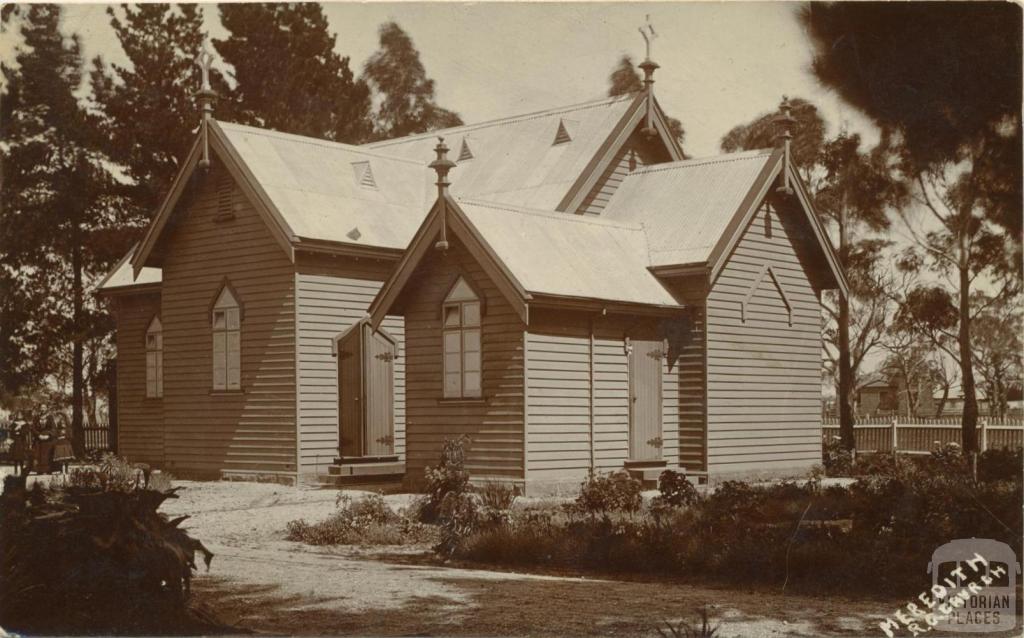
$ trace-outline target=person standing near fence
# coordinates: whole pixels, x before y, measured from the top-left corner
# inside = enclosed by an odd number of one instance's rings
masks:
[[[53,453],[53,461],[63,474],[67,472],[69,462],[74,460],[75,456],[72,444],[68,434],[68,425],[66,417],[60,414],[57,436]]]

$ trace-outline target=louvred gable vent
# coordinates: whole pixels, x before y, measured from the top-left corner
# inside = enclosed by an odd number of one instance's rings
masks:
[[[567,129],[563,120],[560,120],[557,132],[554,140],[553,145],[557,145],[570,142],[572,139]]]
[[[233,201],[233,182],[230,175],[225,172],[219,175],[217,182],[217,213],[215,219],[218,221],[226,221],[234,218]]]
[[[376,189],[377,185],[372,170],[370,161],[352,162],[355,179],[360,186]]]
[[[466,139],[464,138],[461,143],[460,153],[456,161],[462,162],[473,158],[474,156],[469,147]]]

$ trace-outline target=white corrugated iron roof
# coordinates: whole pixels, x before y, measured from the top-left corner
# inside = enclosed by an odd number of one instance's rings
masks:
[[[98,291],[108,292],[119,288],[159,284],[162,280],[162,269],[154,267],[143,267],[137,277],[133,276],[133,270],[129,259],[135,250],[135,246],[119,261],[105,278],[97,286]]]
[[[678,265],[705,262],[772,154],[771,149],[728,154],[714,157],[661,164],[638,170],[628,176],[614,194],[601,215],[607,219],[643,224],[650,238],[650,258],[652,266]]]
[[[300,238],[388,248],[405,248],[424,217],[429,203],[426,198],[433,195],[434,173],[427,166],[429,159],[419,162],[390,157],[358,147],[233,124],[218,123],[232,145],[285,220],[294,234]]]
[[[556,109],[369,144],[361,148],[421,163],[425,167],[435,157],[434,150],[438,136],[444,137],[452,159],[457,159],[464,140],[474,157],[457,163],[451,174],[453,195],[553,211],[581,174],[635,99],[636,95],[625,95]],[[560,122],[564,122],[571,133],[571,141],[554,145]]]
[[[488,244],[525,289],[530,293],[630,303],[670,306],[681,306],[648,269],[647,235],[639,225],[608,221],[594,218],[533,210],[474,200],[459,200],[460,207]]]

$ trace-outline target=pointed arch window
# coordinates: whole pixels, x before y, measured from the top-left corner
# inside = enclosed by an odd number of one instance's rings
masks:
[[[211,310],[213,374],[213,390],[240,390],[240,328],[241,312],[237,298],[229,286],[224,285]]]
[[[145,338],[146,356],[146,398],[161,398],[163,394],[163,350],[162,325],[159,317],[154,316],[147,329]]]
[[[479,296],[461,275],[456,281],[445,298],[442,311],[444,388],[443,398],[481,398],[481,301]]]

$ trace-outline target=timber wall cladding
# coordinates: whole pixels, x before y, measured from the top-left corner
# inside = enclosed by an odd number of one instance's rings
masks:
[[[332,339],[366,315],[367,309],[393,265],[391,261],[300,254],[297,259],[298,373],[301,472],[312,473],[320,466],[331,463],[338,454],[339,421],[338,406],[338,361],[332,354]],[[399,341],[399,356],[394,365],[394,390],[395,454],[404,459],[405,451],[405,370],[404,319],[400,317],[387,317],[381,326]]]
[[[196,472],[232,471],[250,474],[292,473],[296,471],[296,409],[294,267],[264,222],[218,162],[206,177],[198,194],[169,239],[163,270],[164,389],[166,467]],[[212,391],[212,342],[210,308],[224,281],[230,281],[241,307],[241,391]],[[224,221],[214,219],[230,210],[234,218]]]
[[[648,164],[669,159],[666,151],[662,148],[658,153],[638,129],[609,164],[580,206],[579,212],[588,215],[600,215],[623,180],[632,172]]]
[[[589,316],[579,313],[536,309],[532,313],[530,330],[527,336],[528,357],[527,388],[527,479],[583,478],[590,469],[591,423],[592,418],[595,469],[602,472],[620,469],[629,455],[629,372],[624,336],[636,327],[636,320],[611,317],[595,317],[593,360],[591,364]],[[662,361],[662,385],[663,457],[670,468],[683,463],[687,469],[701,469],[703,465],[703,410],[701,404],[689,405],[689,396],[703,397],[702,375],[696,379],[686,371],[695,357],[702,366],[703,356],[699,349],[700,335],[693,333],[692,323],[686,324],[682,347],[678,342],[678,322],[668,358]],[[659,330],[665,327],[662,321],[652,320]]]
[[[160,312],[160,293],[147,294],[125,294],[114,298],[117,305],[117,327],[116,342],[118,355],[117,366],[118,401],[117,406],[119,420],[118,439],[118,453],[132,461],[160,466],[164,459],[163,399],[146,397],[146,364],[145,333],[152,318]]]
[[[707,299],[708,355],[708,456],[711,471],[740,472],[807,466],[821,461],[820,426],[820,379],[821,371],[819,302],[790,239],[794,231],[791,223],[780,223],[778,214],[771,212],[771,237],[765,235],[765,209],[762,205],[722,270]],[[792,326],[784,300],[771,276],[761,276],[769,265],[792,306]],[[742,307],[757,279],[761,279],[746,305],[746,320],[742,319]]]
[[[418,267],[400,301],[405,313],[406,361],[406,476],[413,482],[422,480],[424,466],[434,466],[438,463],[444,441],[465,434],[471,438],[466,457],[466,467],[474,477],[523,478],[523,419],[524,411],[523,338],[524,326],[516,313],[457,238],[449,235],[450,249],[444,253],[432,250]],[[441,307],[445,296],[458,275],[463,275],[483,298],[484,305],[481,323],[482,378],[483,400],[443,401]]]

